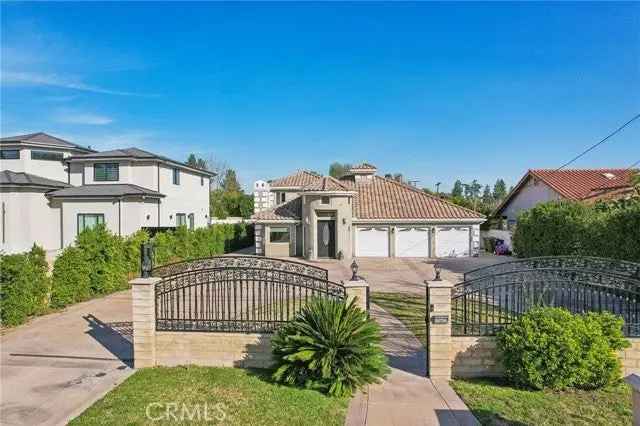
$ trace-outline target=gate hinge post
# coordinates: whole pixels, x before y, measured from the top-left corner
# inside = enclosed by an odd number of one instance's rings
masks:
[[[162,281],[162,278],[154,277],[149,278],[138,278],[134,279],[129,282],[132,288],[132,312],[133,334],[133,360],[135,368],[152,367],[156,365],[155,348],[156,317],[155,288],[158,283]]]

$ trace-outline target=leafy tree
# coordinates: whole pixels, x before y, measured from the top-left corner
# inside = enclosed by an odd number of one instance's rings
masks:
[[[228,169],[222,182],[222,189],[226,192],[241,192],[241,187],[237,179],[236,172],[232,169]]]
[[[211,216],[222,219],[230,216],[248,218],[253,214],[254,202],[253,197],[241,191],[225,191],[221,189],[211,191],[210,202],[210,208]]]
[[[387,173],[383,176],[388,179],[393,179],[393,175],[391,173]]]
[[[346,175],[351,168],[351,164],[347,163],[344,163],[334,162],[330,165],[329,170],[329,175],[337,179],[338,179]]]
[[[451,194],[452,197],[462,197],[464,192],[463,184],[460,180],[456,180],[453,188]]]
[[[186,164],[194,168],[195,168],[203,170],[209,170],[208,162],[206,160],[202,158],[196,157],[194,153],[190,154],[187,160]]]
[[[496,181],[493,188],[493,198],[496,202],[500,202],[505,198],[507,194],[506,185],[503,179],[500,178],[496,180]]]

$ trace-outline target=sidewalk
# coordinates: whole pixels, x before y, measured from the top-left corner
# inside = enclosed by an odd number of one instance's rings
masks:
[[[426,353],[423,347],[411,332],[398,320],[376,305],[371,304],[371,316],[382,326],[383,345],[393,371],[383,383],[369,386],[365,393],[360,392],[351,400],[345,426],[402,426],[425,425],[480,425],[464,403],[445,381],[433,381],[425,377],[425,368]]]

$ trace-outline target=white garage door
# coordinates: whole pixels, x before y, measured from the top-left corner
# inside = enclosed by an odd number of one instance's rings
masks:
[[[439,228],[436,237],[436,253],[437,257],[461,257],[470,255],[470,245],[469,228],[463,227],[454,227],[450,228]]]
[[[357,233],[357,245],[356,256],[363,257],[389,257],[389,238],[388,229],[384,228],[358,228]]]
[[[413,228],[397,228],[396,251],[396,257],[429,257],[429,228]]]

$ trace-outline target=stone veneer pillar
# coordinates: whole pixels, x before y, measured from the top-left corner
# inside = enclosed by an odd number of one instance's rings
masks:
[[[355,298],[356,300],[356,306],[365,311],[367,310],[368,302],[368,292],[369,284],[363,279],[358,280],[351,280],[343,282],[346,292],[346,299],[348,303]]]
[[[133,348],[134,368],[152,367],[156,365],[155,336],[155,285],[160,282],[161,278],[151,278],[137,278],[131,281],[132,291],[132,308],[133,330]]]
[[[453,284],[445,280],[439,281],[427,281],[428,300],[427,313],[429,321],[428,325],[427,346],[428,365],[429,369],[428,374],[430,378],[450,380],[452,371],[451,354],[451,296]]]

